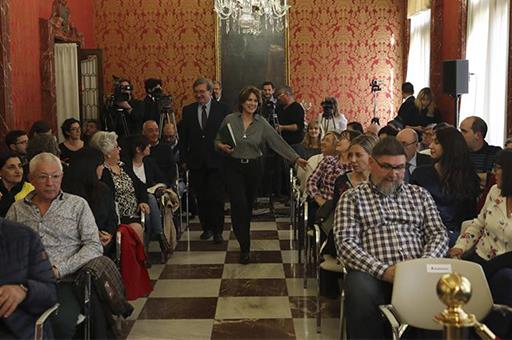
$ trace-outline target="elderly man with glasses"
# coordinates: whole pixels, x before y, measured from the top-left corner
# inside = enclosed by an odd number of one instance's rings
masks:
[[[49,153],[42,153],[37,155],[31,160],[29,165],[30,171],[29,178],[34,187],[34,191],[28,194],[26,198],[13,204],[6,215],[6,219],[18,222],[26,225],[38,232],[48,255],[55,276],[59,281],[57,287],[57,298],[60,305],[57,317],[53,320],[54,332],[55,337],[69,339],[73,337],[76,323],[81,307],[78,291],[74,283],[74,274],[84,265],[91,260],[102,255],[103,251],[99,240],[98,231],[94,217],[85,198],[61,192],[61,183],[63,174],[62,165],[58,157]],[[95,314],[100,315],[101,311],[96,310]]]
[[[411,128],[405,128],[397,134],[396,138],[403,146],[405,150],[406,156],[406,166],[405,170],[404,177],[405,182],[409,183],[410,178],[412,174],[416,168],[425,165],[429,165],[432,163],[432,159],[429,155],[423,154],[418,152],[419,144],[419,140],[417,132]]]
[[[345,304],[348,338],[391,338],[391,331],[377,306],[390,303],[396,263],[407,260],[425,257],[442,257],[447,253],[448,237],[433,199],[425,189],[404,183],[407,153],[401,143],[392,137],[386,137],[374,146],[369,162],[370,170],[369,181],[347,191],[340,199],[335,213],[334,234],[338,254],[349,269],[345,282],[346,300]]]

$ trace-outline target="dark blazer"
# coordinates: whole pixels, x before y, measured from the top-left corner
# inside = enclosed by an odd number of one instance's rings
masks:
[[[155,180],[158,182],[164,183],[168,185],[172,185],[175,183],[177,174],[176,164],[177,162],[177,156],[171,145],[160,142],[156,145],[150,147],[150,155],[144,158],[145,169],[147,178],[148,165],[147,167],[146,164],[148,161],[152,160],[158,169],[154,171],[159,171],[155,175]]]
[[[135,191],[136,198],[138,203],[148,203],[148,196],[146,187],[144,183],[136,176],[131,168],[124,163],[121,167],[128,175],[132,180]],[[111,172],[105,168],[102,174],[101,181],[107,185],[115,198],[115,188]]]
[[[419,111],[415,104],[415,97],[411,96],[401,104],[398,113],[398,117],[404,126],[416,126],[421,125],[422,121],[420,116]]]
[[[198,119],[198,103],[189,104],[183,108],[182,115],[180,141],[180,157],[182,161],[186,163],[188,168],[195,170],[200,169],[204,167],[209,168],[220,168],[222,161],[222,154],[214,150],[214,140],[225,116],[229,113],[229,109],[223,104],[218,102],[212,98],[210,110],[205,131],[202,130]]]
[[[169,185],[168,181],[167,181],[159,167],[155,161],[155,160],[149,157],[144,157],[143,161],[145,176],[146,174],[146,187],[151,187],[156,184],[163,183]]]
[[[56,285],[50,262],[42,244],[39,235],[27,226],[0,218],[0,285],[23,284],[28,288],[28,293],[24,301],[19,305],[10,317],[2,320],[4,324],[17,338],[26,339],[34,339],[34,325],[36,320],[44,311],[52,306],[57,302]],[[52,338],[50,324],[45,325],[45,337]]]
[[[416,155],[416,167],[418,167],[426,165],[431,165],[433,161],[431,157],[429,155],[423,154],[418,152]]]

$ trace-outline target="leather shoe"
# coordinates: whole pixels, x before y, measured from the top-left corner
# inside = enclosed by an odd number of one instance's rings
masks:
[[[224,241],[223,237],[221,233],[216,233],[215,235],[214,233],[213,239],[215,244],[219,244],[223,242]]]
[[[240,255],[240,263],[243,264],[248,264],[250,261],[250,253],[248,252],[241,252]]]
[[[205,231],[200,235],[200,239],[203,240],[207,240],[211,238],[214,234],[211,230],[207,230]]]

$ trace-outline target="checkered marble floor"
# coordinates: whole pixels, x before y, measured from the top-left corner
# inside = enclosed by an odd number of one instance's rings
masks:
[[[303,268],[298,264],[297,254],[287,218],[274,218],[264,215],[256,218],[251,227],[251,264],[239,265],[239,247],[231,228],[229,216],[226,220],[223,244],[216,244],[198,239],[201,233],[198,221],[192,221],[190,235],[190,251],[188,251],[187,233],[184,233],[175,252],[166,264],[153,265],[149,272],[154,284],[154,291],[146,298],[142,298],[133,302],[135,310],[130,319],[123,323],[124,332],[128,339],[319,339],[336,339],[339,316],[339,300],[322,300],[322,333],[317,335],[315,326],[316,294],[316,281],[309,278],[307,290],[303,288]],[[151,258],[158,259],[159,253],[150,253]],[[149,249],[157,251],[158,247],[153,246]]]

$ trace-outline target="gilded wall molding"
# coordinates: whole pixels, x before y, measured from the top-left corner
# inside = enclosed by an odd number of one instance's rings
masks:
[[[4,134],[14,126],[13,106],[12,93],[12,69],[10,49],[11,47],[11,39],[9,25],[9,18],[10,0],[0,0],[0,46],[1,50],[0,59],[0,120],[0,133],[3,139]]]

